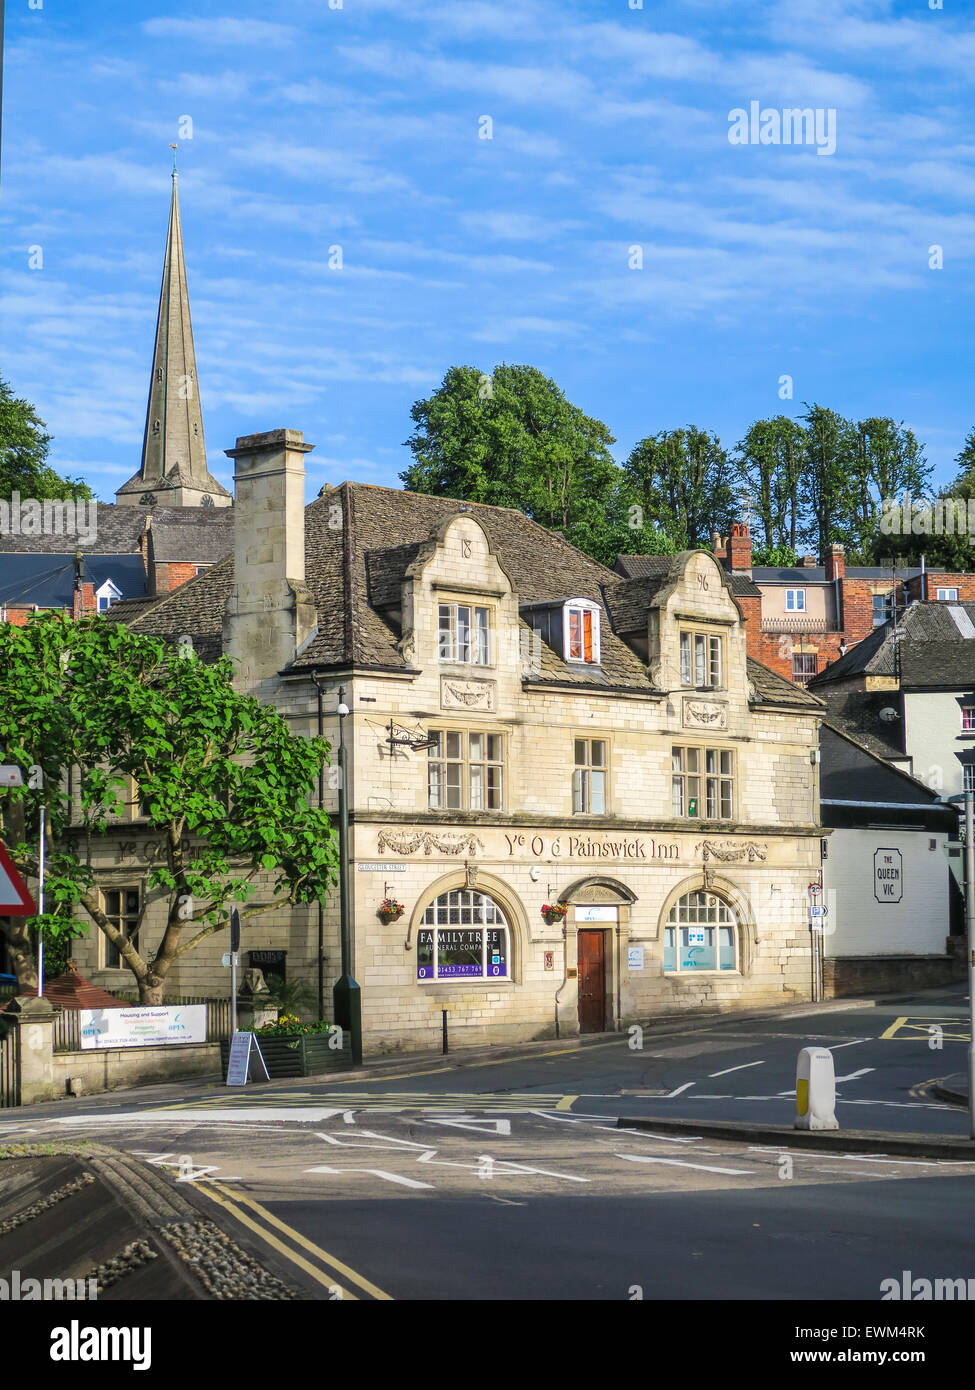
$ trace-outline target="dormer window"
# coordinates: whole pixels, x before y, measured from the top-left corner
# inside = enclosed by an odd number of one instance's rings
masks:
[[[438,649],[440,661],[445,662],[484,665],[490,665],[490,608],[442,602],[438,607]]]
[[[573,600],[565,604],[563,612],[563,649],[566,661],[600,664],[600,630],[598,605],[588,600]]]
[[[701,688],[719,688],[722,683],[722,638],[712,633],[685,631],[680,632],[680,678],[682,686]]]
[[[95,592],[97,603],[97,612],[102,613],[107,612],[113,602],[122,597],[122,592],[109,578]]]

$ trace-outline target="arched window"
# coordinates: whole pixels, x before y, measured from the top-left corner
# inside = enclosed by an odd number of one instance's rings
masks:
[[[503,912],[496,902],[485,894],[469,889],[458,889],[440,895],[426,910],[417,933],[417,979],[422,982],[462,979],[510,979],[510,945],[509,928]]]
[[[738,926],[736,917],[727,903],[714,893],[698,890],[682,896],[673,906],[668,915],[664,936],[664,973],[700,973],[706,971],[734,971],[738,970]]]

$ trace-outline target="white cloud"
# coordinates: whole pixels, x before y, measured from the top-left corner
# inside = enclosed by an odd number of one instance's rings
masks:
[[[237,46],[241,45],[258,49],[292,46],[296,38],[295,30],[290,26],[261,20],[221,17],[216,19],[160,17],[142,22],[142,29],[149,37],[182,40],[213,47]]]

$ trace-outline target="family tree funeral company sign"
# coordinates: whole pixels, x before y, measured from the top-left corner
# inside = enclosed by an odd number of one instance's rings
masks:
[[[903,867],[901,850],[881,848],[874,852],[874,892],[876,900],[883,903],[899,903],[903,895]]]

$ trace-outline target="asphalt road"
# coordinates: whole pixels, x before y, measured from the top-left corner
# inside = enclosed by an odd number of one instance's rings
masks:
[[[618,1116],[676,1116],[789,1124],[794,1115],[795,1054],[806,1043],[832,1047],[839,1081],[837,1112],[842,1128],[966,1135],[967,1115],[932,1096],[934,1080],[964,1069],[968,1033],[966,997],[958,990],[896,1003],[755,1022],[727,1020],[661,1035],[603,1038],[582,1048],[538,1047],[526,1056],[410,1062],[379,1075],[235,1091],[198,1085],[33,1108],[0,1117],[0,1139],[97,1135],[194,1190],[247,1241],[319,1299],[879,1299],[881,1282],[910,1270],[918,1277],[975,1279],[975,1241],[964,1219],[975,1191],[975,1153],[971,1163],[804,1152],[693,1135],[677,1137],[617,1128]]]

